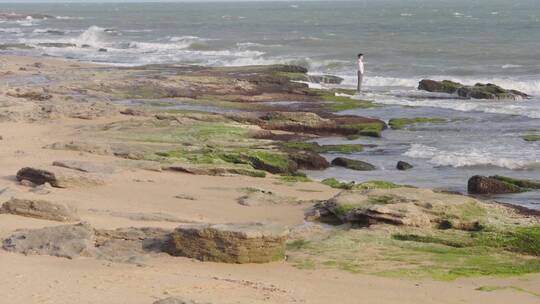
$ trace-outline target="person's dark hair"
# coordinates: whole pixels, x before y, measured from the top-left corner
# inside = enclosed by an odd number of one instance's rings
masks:
[[[364,55],[361,53],[359,53],[358,56],[358,58]]]

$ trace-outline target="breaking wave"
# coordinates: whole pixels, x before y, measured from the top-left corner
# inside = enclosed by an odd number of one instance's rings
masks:
[[[380,96],[375,96],[376,103],[410,106],[419,106],[439,108],[449,109],[464,112],[480,112],[496,114],[518,115],[533,118],[540,118],[540,106],[538,106],[538,102],[530,101],[523,102],[519,101],[515,102],[500,101],[502,102],[490,101],[478,101],[449,99],[414,99],[414,100],[396,97]]]
[[[476,148],[470,148],[465,150],[453,151],[443,151],[436,148],[420,144],[413,144],[408,151],[403,154],[406,156],[416,158],[427,159],[429,163],[439,166],[463,167],[480,166],[493,166],[515,170],[532,169],[540,167],[540,160],[517,160],[508,156],[494,155],[491,151],[483,150]]]

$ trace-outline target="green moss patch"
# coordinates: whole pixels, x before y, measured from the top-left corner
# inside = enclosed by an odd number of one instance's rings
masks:
[[[429,117],[417,117],[415,118],[394,118],[389,120],[389,126],[393,129],[402,129],[410,125],[413,125],[423,123],[435,123],[437,124],[450,122],[451,120],[445,118],[435,117],[427,118]]]
[[[491,177],[503,182],[512,187],[516,187],[517,192],[521,192],[525,191],[529,189],[540,189],[540,183],[539,181],[535,181],[523,179],[517,179],[509,177],[496,175],[496,176]]]
[[[350,190],[358,190],[381,189],[389,189],[405,187],[412,187],[412,186],[396,184],[391,182],[385,181],[381,181],[377,180],[369,181],[357,184],[354,182],[342,182],[334,178],[327,178],[320,182],[333,188],[339,189]]]
[[[523,140],[527,141],[528,142],[533,142],[540,141],[540,135],[532,134],[522,135]]]
[[[245,148],[241,149],[225,150],[222,148],[215,148],[191,149],[183,148],[181,149],[156,153],[156,155],[166,158],[194,164],[213,164],[217,165],[222,164],[247,165],[254,169],[266,171],[272,173],[292,173],[295,169],[292,165],[287,155],[276,151],[269,151]]]
[[[325,145],[319,145],[318,143],[308,142],[287,142],[283,144],[284,149],[298,150],[309,151],[319,153],[333,153],[350,154],[355,153],[362,152],[364,149],[363,145],[359,144],[347,144]]]
[[[279,177],[279,181],[284,182],[282,183],[293,185],[300,182],[310,182],[311,180],[307,177],[303,175],[285,175]]]
[[[371,137],[382,137],[382,132],[386,127],[385,123],[377,122],[369,123],[350,124],[340,125],[339,128],[347,132],[347,133]]]
[[[371,101],[363,100],[358,100],[345,96],[337,96],[333,93],[331,94],[325,94],[321,96],[324,101],[326,101],[326,105],[327,109],[334,112],[338,112],[343,111],[355,109],[361,109],[379,107],[379,106]]]
[[[341,182],[335,178],[328,178],[321,181],[321,183],[322,183],[333,188],[349,190],[353,188],[355,184],[354,182]]]
[[[435,230],[429,231],[411,228],[385,226],[378,228],[340,230],[336,229],[304,239],[302,245],[289,252],[289,262],[296,264],[308,260],[318,268],[334,268],[355,273],[371,274],[394,277],[423,278],[427,277],[439,280],[451,280],[462,277],[491,276],[511,276],[540,272],[540,259],[537,255],[529,254],[537,251],[528,249],[526,253],[514,251],[511,246],[495,246],[499,242],[489,243],[484,239],[489,232],[469,232],[457,230]],[[520,237],[520,241],[538,242],[536,234],[527,232],[527,237]],[[516,241],[509,237],[503,244],[509,243],[516,247]],[[513,235],[520,229],[509,229]],[[353,205],[343,207],[354,208]]]

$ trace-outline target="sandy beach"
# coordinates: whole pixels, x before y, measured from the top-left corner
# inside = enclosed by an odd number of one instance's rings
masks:
[[[306,211],[312,207],[314,201],[326,201],[342,191],[315,181],[287,183],[274,174],[267,174],[264,178],[229,174],[214,176],[154,169],[155,161],[126,158],[110,153],[97,154],[90,151],[45,148],[55,143],[71,142],[121,141],[121,137],[99,135],[96,130],[105,126],[121,131],[120,123],[128,122],[132,124],[155,120],[153,109],[141,107],[146,114],[138,116],[119,114],[126,107],[108,101],[115,91],[108,87],[100,92],[97,88],[120,82],[126,70],[69,61],[27,57],[3,56],[0,60],[0,204],[12,198],[49,201],[76,208],[81,221],[87,222],[95,229],[113,229],[131,227],[154,227],[170,229],[189,223],[228,223],[273,222],[292,228],[296,235],[314,233],[322,229],[316,222],[306,221]],[[497,277],[477,276],[446,281],[431,278],[391,277],[340,270],[329,267],[301,268],[289,260],[260,264],[226,264],[173,256],[163,253],[147,253],[137,263],[121,262],[81,255],[72,259],[45,255],[24,254],[0,250],[0,267],[4,272],[0,280],[1,303],[74,303],[143,304],[169,297],[177,296],[203,303],[326,303],[336,301],[343,303],[521,303],[539,303],[540,276],[536,274]],[[43,188],[17,181],[15,174],[23,167],[43,168],[62,160],[81,161],[103,165],[110,170],[97,174],[103,181],[102,185],[59,188],[48,186]],[[62,225],[58,222],[13,214],[0,214],[0,238],[6,239],[18,229],[35,229]],[[238,203],[238,198],[245,195],[245,187],[261,189],[291,199],[295,203],[277,203],[246,206]],[[47,83],[31,83],[37,77],[47,77]],[[486,286],[503,286],[493,291],[481,290]],[[539,218],[527,216],[527,221],[538,224]],[[186,115],[178,112],[179,121]],[[24,94],[37,91],[36,95]],[[395,264],[388,262],[390,269]]]

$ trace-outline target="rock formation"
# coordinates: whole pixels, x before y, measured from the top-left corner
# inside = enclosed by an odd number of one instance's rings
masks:
[[[208,261],[230,263],[265,263],[284,259],[285,255],[285,243],[288,233],[288,229],[274,224],[249,223],[245,224],[221,224],[215,225],[201,224],[182,226],[176,229],[171,235],[171,239],[166,247],[166,251],[172,255],[189,257],[204,261]]]

